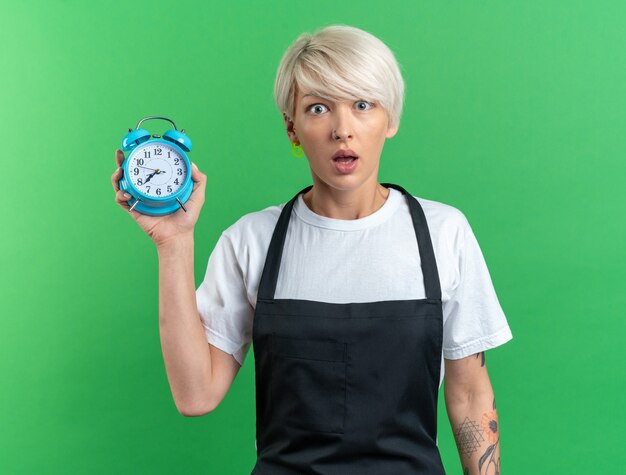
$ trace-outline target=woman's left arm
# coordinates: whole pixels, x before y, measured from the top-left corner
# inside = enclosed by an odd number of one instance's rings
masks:
[[[458,360],[445,359],[444,386],[444,393],[447,411],[459,453],[464,475],[500,474],[500,433],[495,398],[487,371],[484,351]]]

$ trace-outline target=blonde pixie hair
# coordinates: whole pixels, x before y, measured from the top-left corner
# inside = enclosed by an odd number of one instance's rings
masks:
[[[364,100],[378,103],[387,112],[390,127],[396,127],[399,123],[402,112],[404,99],[404,82],[397,60],[388,46],[372,34],[358,28],[345,25],[330,25],[317,30],[314,34],[302,33],[290,46],[284,54],[279,65],[274,85],[274,99],[280,111],[292,120],[295,114],[295,106],[296,88],[330,100]]]

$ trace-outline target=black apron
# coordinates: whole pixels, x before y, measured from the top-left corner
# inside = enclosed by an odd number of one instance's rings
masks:
[[[390,475],[445,474],[436,442],[437,426],[437,402],[440,379],[443,327],[441,292],[437,267],[427,223],[420,203],[398,184],[381,183],[401,191],[408,201],[419,249],[426,299],[392,300],[355,303],[334,303],[297,299],[274,299],[283,248],[293,205],[299,194],[311,190],[312,184],[296,194],[283,208],[272,236],[259,286],[253,324],[253,346],[255,359],[257,460],[251,475]]]

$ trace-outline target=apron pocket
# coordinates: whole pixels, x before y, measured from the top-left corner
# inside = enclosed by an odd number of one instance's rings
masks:
[[[346,404],[346,376],[347,344],[334,340],[315,340],[286,337],[271,334],[270,343],[270,352],[272,356],[271,379],[269,383],[271,390],[271,419],[286,425],[317,432],[343,433]]]

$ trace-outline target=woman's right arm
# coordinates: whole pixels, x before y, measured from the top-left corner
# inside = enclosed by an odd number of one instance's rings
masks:
[[[159,265],[159,325],[162,349],[169,382],[176,405],[181,414],[187,416],[198,416],[210,412],[222,401],[240,368],[239,364],[233,356],[207,343],[196,302],[194,276],[194,247],[193,234],[186,235],[158,247]]]
[[[186,204],[187,212],[180,210],[166,216],[156,217],[143,215],[133,210],[130,214],[156,245],[159,262],[159,324],[161,343],[167,375],[175,404],[180,413],[185,416],[196,416],[205,414],[216,408],[223,399],[240,369],[240,365],[233,356],[207,343],[196,303],[194,275],[194,228],[204,201],[206,177],[193,163],[192,169],[193,191]],[[113,187],[116,192],[116,202],[127,211],[131,208],[119,187],[119,180],[122,176],[121,165],[125,157],[121,151],[116,152],[116,163],[120,167],[112,176]]]

